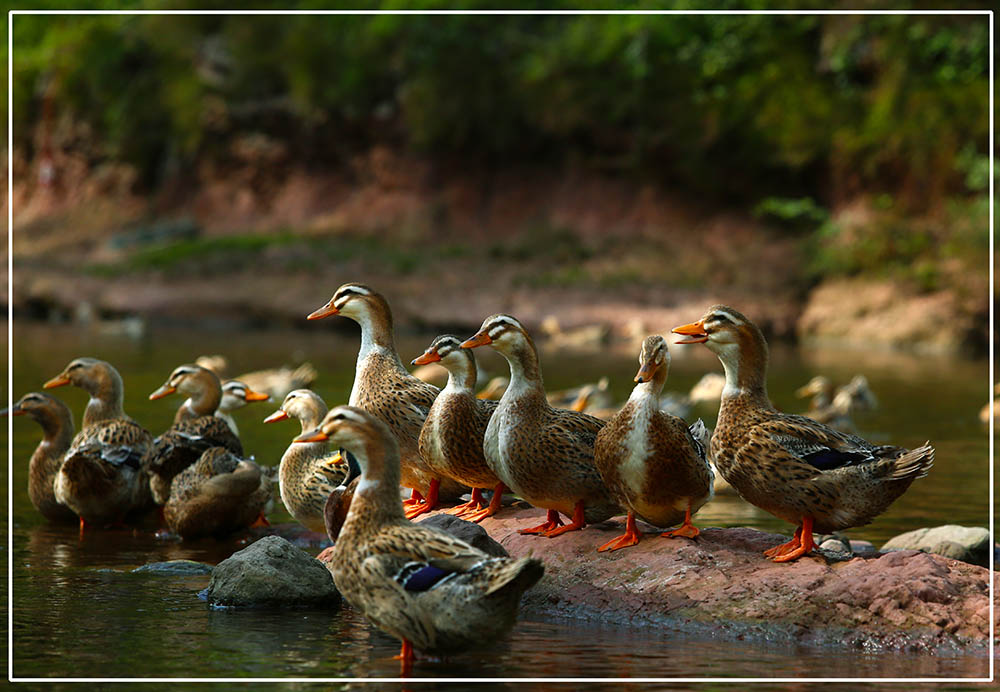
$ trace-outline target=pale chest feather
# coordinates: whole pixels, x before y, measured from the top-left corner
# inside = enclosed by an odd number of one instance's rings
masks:
[[[619,467],[619,473],[622,480],[632,494],[636,495],[641,493],[646,480],[648,469],[648,461],[655,451],[650,439],[652,420],[657,408],[644,401],[638,401],[634,407],[633,414],[622,441],[624,452]]]

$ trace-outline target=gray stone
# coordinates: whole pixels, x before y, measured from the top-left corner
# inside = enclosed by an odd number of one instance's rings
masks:
[[[282,538],[275,536],[267,536],[255,542],[217,565],[213,571],[206,596],[209,603],[216,606],[284,607],[309,606],[338,607],[341,599],[334,585],[329,571],[310,555]]]
[[[489,555],[499,557],[509,557],[508,553],[498,542],[491,538],[483,528],[476,523],[470,522],[448,514],[439,513],[428,517],[417,523],[443,531],[466,542]]]
[[[849,540],[839,535],[831,535],[829,536],[821,536],[819,542],[819,548],[827,558],[837,561],[851,559],[853,556],[853,551]]]
[[[171,561],[148,563],[131,571],[135,573],[147,572],[160,574],[181,575],[195,575],[211,573],[214,568],[208,564],[190,560],[171,560]]]
[[[882,552],[897,550],[918,550],[943,556],[981,566],[988,566],[990,546],[989,531],[981,527],[966,527],[955,525],[947,525],[931,528],[924,528],[902,534],[891,539],[882,546]]]

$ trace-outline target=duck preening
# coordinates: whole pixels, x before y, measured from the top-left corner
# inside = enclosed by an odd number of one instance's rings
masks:
[[[522,594],[543,576],[543,564],[535,558],[495,558],[448,534],[406,520],[399,494],[399,452],[395,436],[381,420],[357,407],[339,406],[328,412],[319,428],[295,438],[300,442],[329,441],[356,456],[361,473],[345,521],[334,546],[330,568],[341,595],[383,631],[401,640],[402,674],[409,674],[415,649],[434,655],[443,655],[493,644],[510,630],[515,620]]]
[[[814,547],[813,531],[828,533],[869,523],[907,490],[914,480],[926,475],[934,460],[934,448],[927,443],[913,450],[887,445],[874,445],[856,436],[842,433],[809,418],[776,411],[768,397],[766,387],[768,346],[758,326],[734,309],[719,304],[709,309],[699,321],[674,328],[672,332],[688,337],[676,343],[685,344],[702,343],[719,357],[726,374],[718,422],[711,439],[710,457],[721,474],[748,502],[798,526],[793,539],[764,553],[778,562],[790,561],[809,553]]]
[[[487,318],[477,333],[462,343],[463,349],[489,345],[506,358],[510,367],[510,382],[488,424],[484,439],[484,453],[487,463],[499,479],[517,495],[533,505],[547,510],[546,523],[520,532],[536,533],[551,537],[606,519],[620,512],[618,504],[611,498],[594,463],[594,442],[605,421],[586,414],[552,407],[547,401],[536,347],[522,324],[510,315],[498,314]],[[571,517],[571,522],[564,526],[558,512]]]

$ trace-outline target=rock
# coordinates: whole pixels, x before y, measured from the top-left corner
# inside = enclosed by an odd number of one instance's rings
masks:
[[[545,560],[546,575],[523,599],[524,612],[613,623],[663,627],[736,640],[751,637],[794,644],[851,646],[871,649],[986,652],[989,634],[988,571],[980,567],[913,550],[831,561],[816,553],[790,563],[773,563],[761,553],[789,538],[748,528],[702,528],[698,539],[668,539],[648,532],[637,547],[597,554],[596,548],[624,530],[621,518],[550,539],[518,534],[518,529],[541,523],[544,512],[535,508],[505,510],[480,524],[515,557],[535,555]]]
[[[417,523],[425,526],[432,527],[445,532],[468,543],[474,547],[492,556],[501,557],[508,557],[509,555],[502,545],[489,536],[483,527],[475,523],[464,520],[449,514],[437,513],[426,518]]]
[[[313,558],[284,539],[276,536],[267,536],[255,542],[217,565],[213,571],[206,596],[210,604],[220,606],[281,607],[309,606],[338,607],[341,599],[328,570]]]
[[[989,564],[990,541],[989,530],[981,527],[964,527],[956,525],[945,525],[937,527],[917,529],[894,537],[883,545],[882,551],[905,550],[917,550],[936,554],[985,567]]]
[[[828,559],[837,560],[847,560],[853,558],[853,550],[849,540],[844,537],[836,535],[818,537],[818,541],[820,549]]]
[[[181,575],[194,575],[207,574],[213,572],[213,567],[208,564],[190,560],[179,559],[161,562],[148,563],[132,570],[133,573],[149,572],[158,574]]]

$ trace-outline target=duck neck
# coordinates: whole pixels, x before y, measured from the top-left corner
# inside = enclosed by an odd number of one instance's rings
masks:
[[[639,405],[653,406],[658,409],[659,407],[659,398],[662,392],[667,376],[667,367],[660,366],[656,371],[653,377],[650,381],[636,384],[629,398],[629,401]]]
[[[528,395],[545,398],[544,385],[540,369],[537,350],[530,338],[527,338],[510,349],[501,352],[509,363],[511,374],[511,382],[502,399],[510,397],[522,397]]]
[[[344,533],[376,528],[386,523],[399,520],[406,521],[400,496],[400,462],[396,440],[384,437],[381,441],[371,440],[351,450],[363,470],[352,500],[349,517],[344,526]]]
[[[299,417],[302,433],[306,433],[319,427],[328,410],[326,406],[317,401],[307,407],[302,407]]]
[[[208,416],[214,415],[218,408],[222,398],[222,393],[221,388],[217,383],[211,382],[206,378],[198,382],[200,385],[196,391],[190,392],[191,396],[185,403],[182,409],[186,407],[193,417]],[[177,414],[180,415],[180,409]]]
[[[473,362],[456,369],[448,368],[448,380],[443,392],[454,393],[473,393],[477,377],[476,366]]]
[[[126,418],[123,408],[123,383],[119,374],[111,368],[103,372],[101,377],[88,382],[85,388],[90,395],[90,399],[85,409],[81,428],[87,428],[102,421]]]
[[[72,418],[68,409],[43,409],[33,416],[43,430],[43,438],[38,448],[44,446],[49,455],[60,455],[70,447],[74,433],[74,428]]]
[[[379,354],[388,357],[399,370],[407,372],[399,358],[394,343],[392,315],[387,306],[382,306],[382,310],[372,306],[353,319],[361,326],[361,343],[358,355],[358,369],[370,355]]]
[[[736,345],[729,345],[717,352],[725,371],[726,383],[722,395],[723,406],[729,400],[739,400],[763,406],[770,407],[766,386],[766,374],[768,362],[768,348],[761,335],[758,339],[743,342],[737,349]]]

